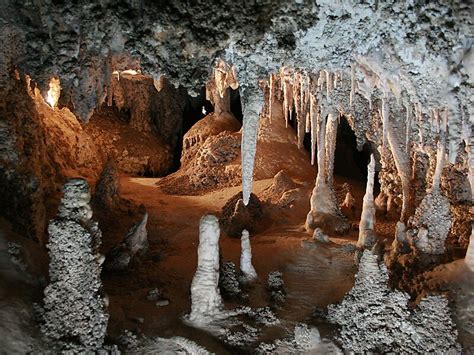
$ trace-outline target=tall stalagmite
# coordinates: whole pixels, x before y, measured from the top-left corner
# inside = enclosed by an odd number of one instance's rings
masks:
[[[106,332],[108,320],[108,315],[106,311],[106,303],[101,295],[102,284],[100,279],[102,256],[97,252],[101,242],[101,233],[96,222],[92,220],[92,211],[90,205],[90,191],[87,182],[81,179],[72,179],[65,184],[63,189],[64,195],[60,203],[58,216],[50,221],[48,229],[49,237],[48,247],[50,260],[49,269],[50,283],[45,290],[43,322],[41,329],[48,338],[55,341],[57,347],[60,343],[65,348],[75,348],[84,351],[92,351],[100,349],[103,344]]]
[[[195,325],[200,326],[204,326],[212,321],[222,310],[223,304],[218,285],[219,283],[219,243],[220,231],[218,218],[213,215],[205,215],[200,219],[199,234],[198,261],[197,269],[191,284],[191,312],[189,316],[189,321]]]
[[[370,160],[368,167],[368,172],[366,190],[363,200],[361,219],[359,225],[359,238],[357,244],[358,248],[372,248],[376,242],[377,238],[374,231],[375,221],[376,217],[373,191],[374,187],[375,165],[375,160],[373,155],[371,155]]]
[[[306,223],[306,228],[312,230],[318,227],[327,233],[334,232],[341,234],[345,233],[349,229],[349,225],[339,208],[334,191],[333,182],[333,162],[329,163],[328,159],[334,159],[335,137],[337,130],[334,123],[337,119],[333,113],[329,113],[327,121],[323,113],[319,123],[317,147],[318,147],[317,153],[318,171],[315,186],[312,193],[310,202],[311,208],[307,216]],[[330,130],[326,129],[327,124],[329,124]]]

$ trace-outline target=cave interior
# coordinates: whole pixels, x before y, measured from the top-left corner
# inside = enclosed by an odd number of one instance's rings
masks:
[[[473,132],[474,42],[473,5],[462,1],[295,1],[203,2],[127,0],[90,3],[83,1],[6,1],[0,4],[0,223],[0,344],[6,353],[156,353],[215,354],[469,353],[474,350],[474,148]]]

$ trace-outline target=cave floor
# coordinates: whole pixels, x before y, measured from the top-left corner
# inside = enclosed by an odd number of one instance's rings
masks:
[[[223,343],[208,334],[185,325],[181,319],[190,309],[190,285],[197,265],[198,227],[200,218],[206,213],[219,214],[222,207],[229,199],[240,191],[240,186],[225,188],[199,196],[166,195],[155,186],[156,178],[136,178],[123,176],[121,180],[123,198],[139,205],[143,204],[149,214],[148,226],[150,247],[150,255],[147,259],[135,264],[125,273],[106,273],[103,278],[105,289],[110,298],[110,313],[109,334],[116,337],[124,328],[150,335],[168,337],[179,335],[195,341],[211,351],[222,353],[230,351]],[[310,242],[311,236],[304,229],[304,222],[309,206],[309,197],[312,186],[307,185],[308,199],[287,210],[279,211],[272,216],[273,224],[263,232],[251,238],[254,265],[258,274],[258,280],[252,288],[248,290],[249,296],[248,306],[259,307],[270,305],[270,300],[265,288],[266,278],[270,271],[281,271],[287,288],[287,300],[276,312],[282,323],[265,331],[259,341],[271,341],[293,329],[296,322],[309,321],[315,308],[339,301],[352,286],[356,269],[353,262],[353,254],[343,245],[356,243],[358,230],[353,230],[348,236],[332,238],[333,243],[327,244]],[[125,213],[109,221],[101,221],[101,228],[104,232],[104,250],[120,240],[132,223]],[[222,260],[234,262],[238,270],[240,254],[240,240],[221,234],[220,243]],[[147,292],[157,286],[170,304],[163,307],[157,307],[154,301],[147,300]],[[393,235],[393,221],[380,221],[378,228],[381,234]],[[273,182],[271,178],[254,182],[254,193],[258,195]],[[364,185],[351,182],[355,196],[360,205],[364,191]],[[230,309],[239,304],[225,300],[226,307]],[[358,223],[358,217],[354,217],[354,223]],[[114,237],[109,238],[113,229]]]

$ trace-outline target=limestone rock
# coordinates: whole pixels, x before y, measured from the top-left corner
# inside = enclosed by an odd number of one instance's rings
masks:
[[[103,344],[107,328],[108,316],[104,299],[101,295],[102,284],[100,278],[101,265],[97,254],[101,239],[101,234],[96,222],[92,221],[92,211],[90,205],[90,194],[87,182],[79,179],[73,179],[66,183],[63,190],[64,194],[59,209],[58,217],[50,221],[48,229],[49,237],[48,247],[50,260],[49,274],[51,283],[45,288],[44,307],[41,329],[45,336],[55,342],[56,347],[68,347],[74,345],[90,351],[100,349]]]
[[[146,212],[143,219],[131,228],[121,243],[110,250],[106,257],[104,267],[105,269],[110,271],[114,270],[119,271],[125,271],[134,257],[143,255],[147,252],[149,245],[147,237],[147,230],[146,226],[148,219],[148,215]]]
[[[242,193],[238,193],[231,198],[223,207],[220,222],[225,233],[232,237],[240,237],[243,230],[245,229],[250,233],[254,233],[262,230],[262,219],[264,215],[262,206],[257,196],[252,194],[250,198],[249,204],[245,206],[242,199]]]
[[[436,343],[439,351],[446,352],[450,351],[459,352],[459,345],[456,340],[457,332],[451,319],[447,301],[443,296],[431,297],[422,300],[413,313],[408,306],[409,296],[401,291],[393,290],[388,287],[388,272],[383,262],[378,262],[378,256],[367,249],[362,254],[354,286],[339,304],[328,306],[328,320],[340,326],[338,338],[345,351],[352,351],[357,353],[376,352],[433,352],[433,338],[443,339]],[[420,325],[425,321],[430,324],[425,328]]]
[[[270,294],[272,300],[279,303],[283,303],[286,299],[286,295],[285,284],[283,280],[283,274],[278,271],[273,271],[268,274],[267,283],[266,287]]]
[[[197,269],[192,281],[191,288],[191,312],[189,316],[189,321],[193,324],[199,326],[208,324],[217,316],[222,312],[223,304],[219,289],[219,244],[220,231],[218,218],[212,215],[205,215],[200,219],[199,234],[198,259]]]
[[[319,228],[315,228],[313,235],[313,240],[316,240],[320,242],[326,243],[330,242],[330,237],[323,233],[323,231]]]
[[[246,282],[250,282],[255,280],[257,278],[257,274],[252,264],[252,253],[250,240],[249,233],[246,229],[242,231],[241,245],[240,269],[243,275],[242,279]]]
[[[114,158],[110,157],[107,161],[103,169],[100,177],[96,187],[95,195],[98,201],[104,205],[110,208],[116,205],[120,198],[120,183],[119,176],[116,164]]]

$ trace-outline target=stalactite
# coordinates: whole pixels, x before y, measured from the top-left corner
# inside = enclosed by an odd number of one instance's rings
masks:
[[[353,105],[354,98],[355,92],[355,65],[354,63],[351,67],[351,83],[350,100],[350,106],[352,109]]]
[[[383,132],[382,144],[385,145],[387,141],[387,131],[389,112],[389,108],[387,107],[386,100],[385,98],[382,98],[381,114],[382,122],[382,134]]]
[[[272,119],[272,110],[274,102],[275,88],[275,76],[272,72],[272,74],[270,74],[269,85],[269,108],[269,116],[270,122]]]
[[[307,215],[306,224],[306,229],[311,230],[318,227],[322,229],[326,232],[334,232],[342,234],[348,230],[349,226],[345,218],[340,211],[336,199],[332,182],[332,177],[328,180],[328,168],[329,164],[326,154],[326,147],[331,139],[328,135],[326,127],[327,121],[334,125],[334,114],[327,115],[327,111],[323,109],[321,115],[318,132],[317,150],[318,171],[315,186],[312,192],[310,203],[311,209]],[[334,134],[331,131],[329,135]],[[329,116],[326,120],[326,115]]]
[[[389,109],[384,99],[383,101],[382,106],[382,113],[383,115],[382,120],[384,124],[384,128],[387,141],[393,156],[396,168],[401,180],[402,186],[402,208],[400,220],[405,221],[411,213],[413,207],[412,205],[411,176],[412,176],[409,156],[402,147],[395,130],[389,118]]]
[[[326,145],[325,152],[326,150],[326,180],[330,186],[333,186],[333,181],[334,163],[335,157],[336,143],[338,123],[339,119],[336,113],[333,112],[328,115],[328,121],[326,131],[326,135],[325,139]]]
[[[247,205],[249,201],[253,183],[253,175],[255,159],[260,112],[263,105],[263,100],[259,91],[258,88],[247,88],[242,91],[243,99],[243,126],[241,150],[242,160],[242,188],[244,205]]]
[[[363,200],[361,219],[359,225],[359,238],[357,244],[358,248],[372,248],[375,244],[377,238],[374,232],[375,222],[376,217],[375,212],[375,208],[373,192],[374,188],[375,166],[375,160],[373,155],[371,155],[370,160],[368,167],[368,173],[367,178],[366,191]]]
[[[316,151],[317,133],[318,119],[317,117],[318,113],[318,109],[315,96],[312,94],[310,94],[310,109],[311,131],[311,164],[314,165],[316,156]]]
[[[439,142],[438,140],[437,157],[435,171],[433,176],[433,180],[431,190],[432,192],[439,191],[440,187],[441,177],[443,169],[445,164],[446,153],[447,119],[447,109],[443,113],[442,123],[440,121],[440,115],[438,110],[435,114],[435,119],[439,124],[438,128]]]
[[[408,155],[409,154],[410,148],[411,128],[412,122],[411,124],[412,117],[410,107],[411,106],[407,105],[405,106],[406,110],[406,125],[405,144],[405,151]]]

